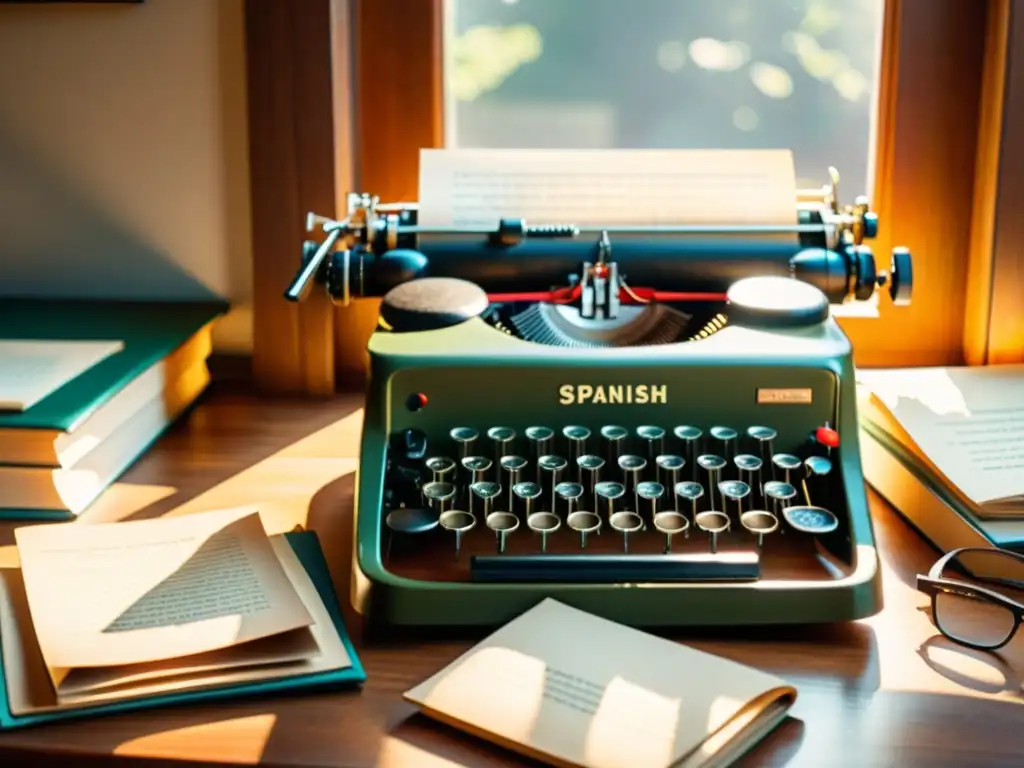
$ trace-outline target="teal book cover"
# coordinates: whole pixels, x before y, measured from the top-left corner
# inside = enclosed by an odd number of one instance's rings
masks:
[[[44,429],[68,431],[151,366],[163,359],[227,310],[227,302],[124,302],[84,300],[1,299],[0,304],[0,340],[110,340],[123,342],[123,349],[103,360],[25,411],[0,414],[0,429]]]
[[[345,626],[338,605],[338,601],[317,535],[310,530],[285,534],[290,545],[310,577],[332,620],[351,662],[347,668],[281,679],[151,697],[105,704],[60,712],[44,712],[21,716],[11,715],[9,697],[5,680],[2,652],[0,652],[0,731],[74,719],[131,712],[170,706],[205,704],[232,699],[258,697],[327,689],[350,690],[359,688],[366,681],[366,674]]]

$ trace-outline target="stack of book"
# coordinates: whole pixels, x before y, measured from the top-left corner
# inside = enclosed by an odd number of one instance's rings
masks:
[[[226,308],[218,303],[126,303],[5,299],[0,304],[0,519],[65,519],[79,516],[199,397],[210,381],[206,362],[211,350],[212,323]]]
[[[979,367],[946,367],[860,371],[858,401],[864,478],[937,548],[944,551],[966,546],[1000,547],[1024,551],[1024,365],[994,365]]]

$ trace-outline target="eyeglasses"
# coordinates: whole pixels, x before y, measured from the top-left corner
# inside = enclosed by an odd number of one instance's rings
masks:
[[[932,598],[932,621],[942,634],[956,643],[981,650],[993,650],[1003,647],[1012,639],[1024,616],[1024,588],[1024,555],[1002,549],[979,547],[967,547],[951,551],[938,560],[926,576],[917,575],[917,589]],[[994,588],[1014,594],[1018,601]]]

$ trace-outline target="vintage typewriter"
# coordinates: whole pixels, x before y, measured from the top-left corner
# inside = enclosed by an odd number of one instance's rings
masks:
[[[382,297],[379,326],[368,343],[370,364],[355,512],[354,602],[371,620],[390,625],[493,625],[509,620],[545,595],[634,626],[781,624],[855,620],[880,610],[880,574],[860,464],[851,344],[831,315],[830,305],[870,299],[884,287],[898,305],[909,302],[912,284],[911,254],[900,247],[882,271],[866,243],[879,225],[864,199],[840,207],[833,183],[795,202],[792,226],[577,227],[502,220],[482,229],[419,227],[413,205],[384,206],[369,194],[351,194],[344,220],[309,216],[308,227],[324,237],[305,243],[301,268],[285,297],[297,302],[317,283],[342,305],[355,297]]]

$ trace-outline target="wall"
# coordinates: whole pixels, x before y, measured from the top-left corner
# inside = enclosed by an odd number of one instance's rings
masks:
[[[0,296],[31,295],[98,298],[180,299],[222,296],[236,308],[218,327],[215,339],[220,351],[245,352],[251,348],[251,266],[244,36],[242,0],[148,0],[142,5],[100,4],[0,5]]]

